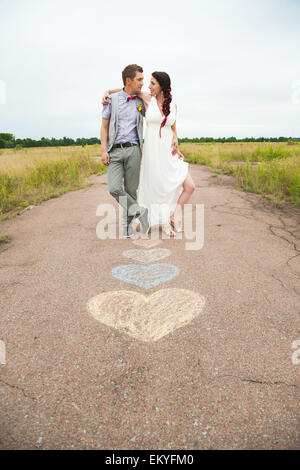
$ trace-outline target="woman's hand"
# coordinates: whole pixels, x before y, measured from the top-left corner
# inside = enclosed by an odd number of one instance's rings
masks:
[[[122,91],[122,88],[119,88],[115,89],[110,89],[106,91],[102,99],[102,105],[106,105],[109,104],[109,103],[108,99],[111,99],[111,94],[116,93]]]
[[[178,140],[176,135],[174,134],[173,133],[172,144],[171,143],[172,151],[172,155],[176,155],[179,151]]]
[[[102,105],[106,105],[110,103],[109,102],[107,98],[111,99],[111,94],[110,96],[109,91],[106,91],[103,97],[102,98]]]

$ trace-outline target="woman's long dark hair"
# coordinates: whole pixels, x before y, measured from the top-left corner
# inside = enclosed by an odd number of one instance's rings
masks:
[[[152,75],[158,82],[162,89],[163,95],[164,95],[164,99],[162,107],[162,109],[164,116],[163,120],[160,127],[160,138],[161,136],[161,128],[166,124],[167,118],[167,117],[170,113],[170,104],[172,100],[171,89],[171,81],[169,75],[165,72],[157,72],[157,71],[152,73]]]

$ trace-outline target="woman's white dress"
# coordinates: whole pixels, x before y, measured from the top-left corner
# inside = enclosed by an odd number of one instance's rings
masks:
[[[146,124],[142,160],[141,159],[140,180],[137,200],[139,205],[147,207],[149,211],[149,218],[151,226],[168,223],[171,213],[173,213],[178,199],[183,189],[182,185],[188,174],[188,163],[179,159],[178,155],[172,155],[172,148],[171,148],[173,133],[171,127],[174,123],[176,119],[176,109],[175,104],[171,101],[170,108],[170,112],[165,125],[161,130],[161,137],[160,139],[159,130],[163,117],[159,108],[155,97],[152,97],[145,116]]]

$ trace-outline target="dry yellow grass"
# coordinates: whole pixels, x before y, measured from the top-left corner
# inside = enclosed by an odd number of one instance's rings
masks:
[[[73,157],[84,154],[88,155],[91,157],[101,155],[101,145],[95,145],[83,147],[74,146],[68,147],[64,146],[60,147],[48,147],[24,148],[20,150],[10,149],[2,149],[0,152],[0,174],[3,173],[12,175],[21,174],[28,169],[29,171],[39,166],[43,162],[54,162],[63,160],[67,160]]]
[[[101,149],[99,144],[94,146],[78,147],[62,147],[34,148],[17,150],[13,149],[3,150],[0,155],[0,216],[6,214],[13,215],[21,209],[31,204],[35,204],[52,197],[56,197],[67,191],[79,189],[87,185],[84,179],[91,174],[101,174],[106,171],[106,167],[97,161],[93,156],[97,156],[101,154]]]
[[[287,143],[258,143],[184,143],[180,145],[180,149],[185,156],[188,162],[210,166],[215,173],[221,172],[229,174],[235,175],[237,186],[247,191],[258,193],[271,200],[277,205],[281,205],[286,201],[290,202],[296,205],[300,205],[300,144],[291,145]]]
[[[101,155],[101,145],[96,145],[81,147],[47,147],[16,149],[0,149],[0,216],[11,212],[16,213],[21,209],[31,204],[36,204],[43,200],[58,196],[67,191],[77,189],[86,186],[85,178],[91,174],[101,174],[107,171],[106,167],[92,157]],[[188,162],[198,164],[209,165],[215,173],[222,172],[235,175],[238,186],[245,190],[259,193],[277,201],[288,201],[300,206],[300,144],[290,145],[286,143],[182,143],[180,147]],[[250,164],[257,161],[256,165]]]

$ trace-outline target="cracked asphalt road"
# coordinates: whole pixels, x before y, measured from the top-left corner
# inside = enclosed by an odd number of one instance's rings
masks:
[[[271,208],[261,196],[236,190],[229,176],[212,177],[208,168],[191,164],[191,173],[197,186],[190,202],[204,204],[205,236],[203,249],[196,251],[184,250],[185,240],[163,240],[159,247],[170,249],[171,255],[162,261],[178,266],[180,272],[177,277],[148,291],[112,277],[112,267],[131,262],[122,256],[123,250],[138,249],[131,240],[99,240],[96,235],[96,208],[101,203],[116,203],[107,192],[106,175],[90,177],[93,186],[49,200],[11,220],[2,223],[2,231],[12,236],[12,242],[0,248],[0,339],[6,344],[6,364],[0,364],[0,449],[299,449],[299,365],[292,364],[292,343],[300,338],[299,318],[300,306],[300,210],[291,208],[283,209]],[[87,312],[87,302],[92,297],[108,291],[129,290],[148,295],[164,288],[188,289],[203,295],[206,302],[202,313],[188,324],[151,343],[142,342],[96,320]]]

